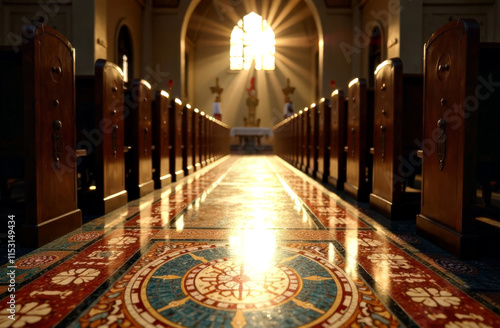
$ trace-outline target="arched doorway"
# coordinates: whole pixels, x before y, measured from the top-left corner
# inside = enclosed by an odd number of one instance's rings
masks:
[[[130,82],[134,77],[134,60],[133,47],[131,35],[129,28],[125,25],[121,25],[118,35],[117,50],[117,61],[118,65],[122,68],[124,75],[124,79],[126,84]]]
[[[368,58],[369,65],[369,69],[368,73],[369,77],[369,87],[372,88],[374,87],[374,72],[377,67],[381,62],[382,58],[382,37],[380,28],[377,26],[375,26],[372,31],[370,39],[369,50],[369,60]]]

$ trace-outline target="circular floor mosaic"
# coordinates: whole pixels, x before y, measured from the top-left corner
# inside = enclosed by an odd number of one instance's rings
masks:
[[[349,320],[355,312],[358,305],[357,289],[353,281],[337,266],[314,254],[296,249],[280,247],[276,249],[270,262],[259,265],[238,257],[228,246],[198,246],[177,251],[156,259],[142,268],[133,276],[126,289],[125,296],[126,309],[135,322],[143,326],[202,327],[211,327],[215,321],[218,326],[241,327],[294,327],[299,326],[310,327],[327,322],[331,327],[341,326]]]

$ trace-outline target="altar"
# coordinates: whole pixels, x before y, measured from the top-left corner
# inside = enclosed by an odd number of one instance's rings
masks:
[[[266,137],[272,137],[273,133],[271,128],[255,127],[235,127],[230,129],[230,137],[239,137],[239,150],[244,150],[248,153],[256,153],[260,152],[261,144],[261,138],[265,136]]]

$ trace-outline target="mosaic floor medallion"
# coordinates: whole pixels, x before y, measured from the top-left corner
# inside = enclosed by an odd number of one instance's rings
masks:
[[[230,246],[197,246],[177,251],[156,259],[135,273],[125,291],[125,302],[127,311],[136,322],[141,325],[184,327],[188,326],[209,327],[216,321],[218,326],[239,327],[294,327],[298,326],[311,327],[323,322],[334,322],[334,326],[340,326],[349,320],[355,312],[358,302],[358,292],[355,284],[339,267],[312,253],[291,248],[278,247],[269,263],[259,263],[239,257]]]

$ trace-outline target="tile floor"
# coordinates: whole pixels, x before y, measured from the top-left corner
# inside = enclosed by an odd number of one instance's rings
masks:
[[[474,328],[500,327],[500,260],[460,261],[414,234],[414,222],[390,223],[367,208],[366,204],[356,204],[342,194],[337,195],[274,156],[233,156],[224,158],[164,190],[158,191],[100,218],[90,221],[80,229],[18,259],[13,270],[5,265],[0,270],[0,327],[302,327],[419,327]],[[15,296],[15,321],[9,317],[11,294]],[[15,294],[8,291],[12,271],[15,275]]]

